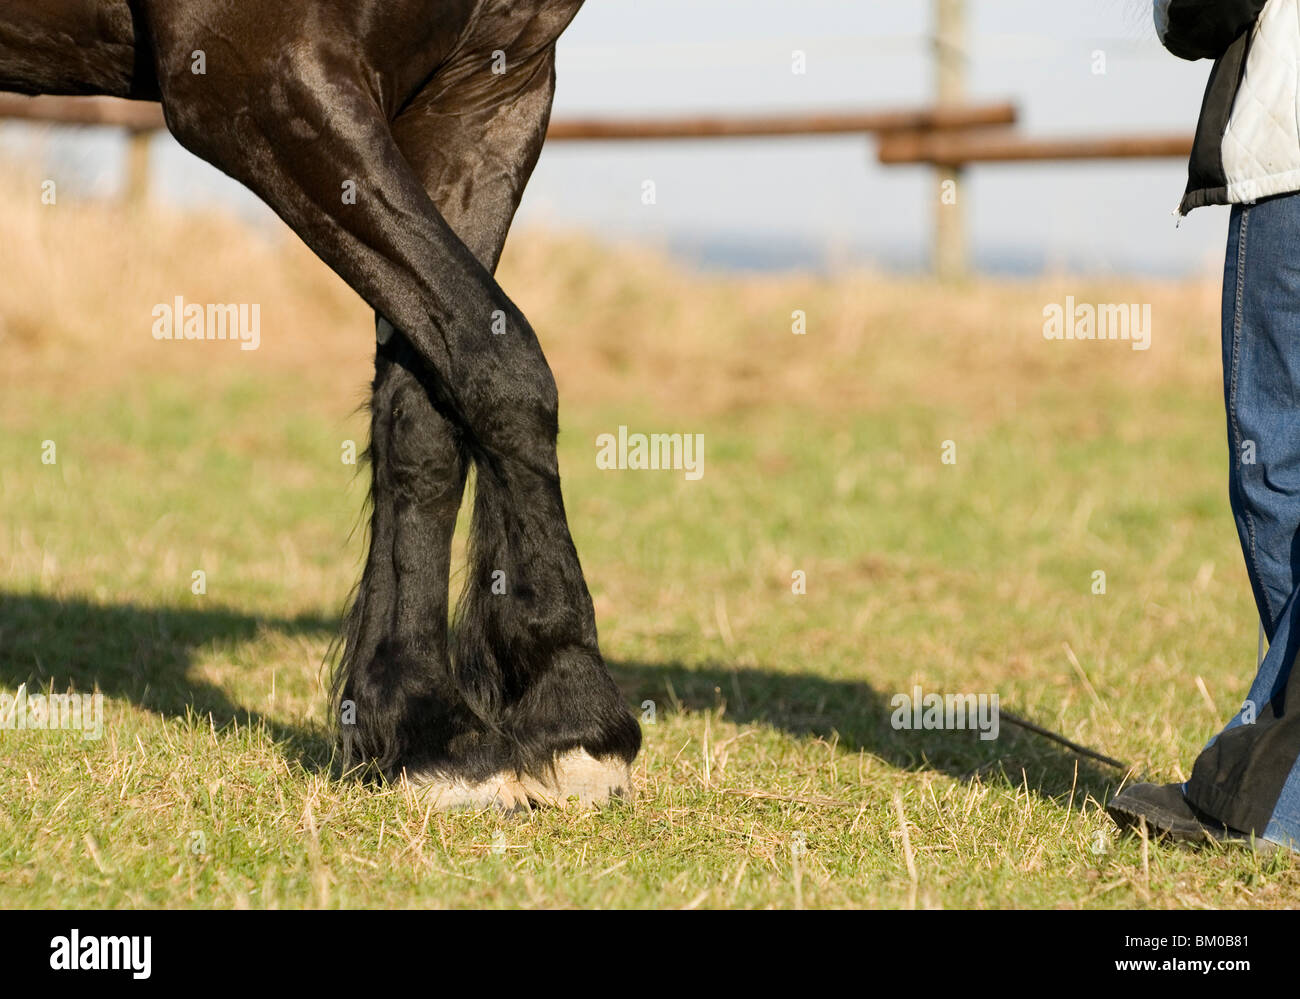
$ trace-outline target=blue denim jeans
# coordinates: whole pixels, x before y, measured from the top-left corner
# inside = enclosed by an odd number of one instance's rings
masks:
[[[1232,207],[1226,256],[1222,309],[1222,341],[1225,402],[1230,453],[1230,500],[1253,592],[1269,647],[1242,707],[1199,756],[1184,790],[1191,803],[1229,826],[1295,849],[1300,849],[1300,678],[1292,674],[1300,643],[1300,193]]]

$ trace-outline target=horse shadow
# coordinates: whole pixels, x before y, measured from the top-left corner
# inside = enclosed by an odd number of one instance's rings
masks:
[[[313,613],[289,617],[251,614],[211,605],[194,608],[95,603],[83,598],[0,593],[0,691],[11,693],[24,682],[30,690],[99,691],[166,718],[210,717],[217,730],[235,724],[262,725],[286,755],[309,771],[337,773],[332,736],[323,726],[291,723],[232,701],[227,691],[191,673],[200,652],[212,646],[252,640],[263,631],[331,640],[341,624],[338,617]],[[734,725],[765,725],[799,738],[835,739],[842,750],[868,752],[900,770],[941,772],[966,781],[999,770],[1008,780],[1046,798],[1088,793],[1100,802],[1118,785],[1121,772],[1102,768],[1051,743],[1003,723],[997,740],[981,740],[975,731],[897,730],[891,725],[890,697],[862,681],[718,663],[698,666],[611,660],[610,671],[635,710],[650,700],[658,716],[684,712],[717,712]]]
[[[45,595],[0,593],[0,691],[11,694],[24,682],[29,693],[43,691],[88,693],[96,690],[166,718],[211,717],[211,724],[219,730],[233,724],[262,726],[287,755],[315,773],[332,767],[332,740],[323,727],[293,724],[233,702],[225,690],[190,673],[200,651],[210,646],[252,640],[265,629],[287,635],[331,636],[337,632],[340,619],[311,614],[289,617],[253,615],[210,604],[195,608],[94,603],[82,598],[57,598]]]
[[[610,662],[611,671],[627,697],[642,710],[643,724],[647,713],[722,712],[723,719],[737,725],[764,725],[800,738],[819,738],[850,752],[865,751],[899,770],[940,772],[965,782],[1000,772],[1012,785],[1023,785],[1041,798],[1058,800],[1070,794],[1079,802],[1089,796],[1102,803],[1118,788],[1124,771],[1102,765],[1002,720],[996,739],[982,739],[974,729],[896,729],[891,722],[896,710],[891,701],[897,692],[884,693],[861,681],[722,664],[689,667],[679,663]]]

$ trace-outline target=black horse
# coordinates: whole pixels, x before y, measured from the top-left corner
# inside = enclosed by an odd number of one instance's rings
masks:
[[[367,562],[346,625],[334,695],[346,767],[417,783],[442,807],[601,802],[626,791],[641,735],[599,653],[592,603],[566,522],[556,459],[557,390],[534,331],[493,278],[504,239],[545,137],[554,88],[554,45],[583,0],[7,0],[0,7],[0,89],[32,94],[100,94],[161,102],[169,129],[182,145],[253,190],[376,311],[377,348],[371,407],[372,512]],[[471,462],[476,472],[469,570],[454,629],[447,629],[451,538]]]

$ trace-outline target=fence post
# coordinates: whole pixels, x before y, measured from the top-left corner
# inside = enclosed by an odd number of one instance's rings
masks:
[[[124,187],[125,201],[128,207],[134,209],[142,208],[148,202],[149,192],[149,156],[152,132],[134,129],[128,132]]]
[[[941,165],[935,169],[933,198],[934,223],[931,268],[936,277],[944,281],[959,280],[968,274],[966,219],[964,204],[963,169]],[[934,78],[937,103],[941,106],[959,104],[965,100],[967,51],[965,0],[934,0]]]

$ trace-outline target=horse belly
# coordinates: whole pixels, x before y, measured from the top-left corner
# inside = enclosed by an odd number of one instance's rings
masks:
[[[118,96],[150,96],[154,88],[149,80],[137,79],[133,17],[128,0],[5,0],[0,6],[0,90],[31,94],[106,94]]]

